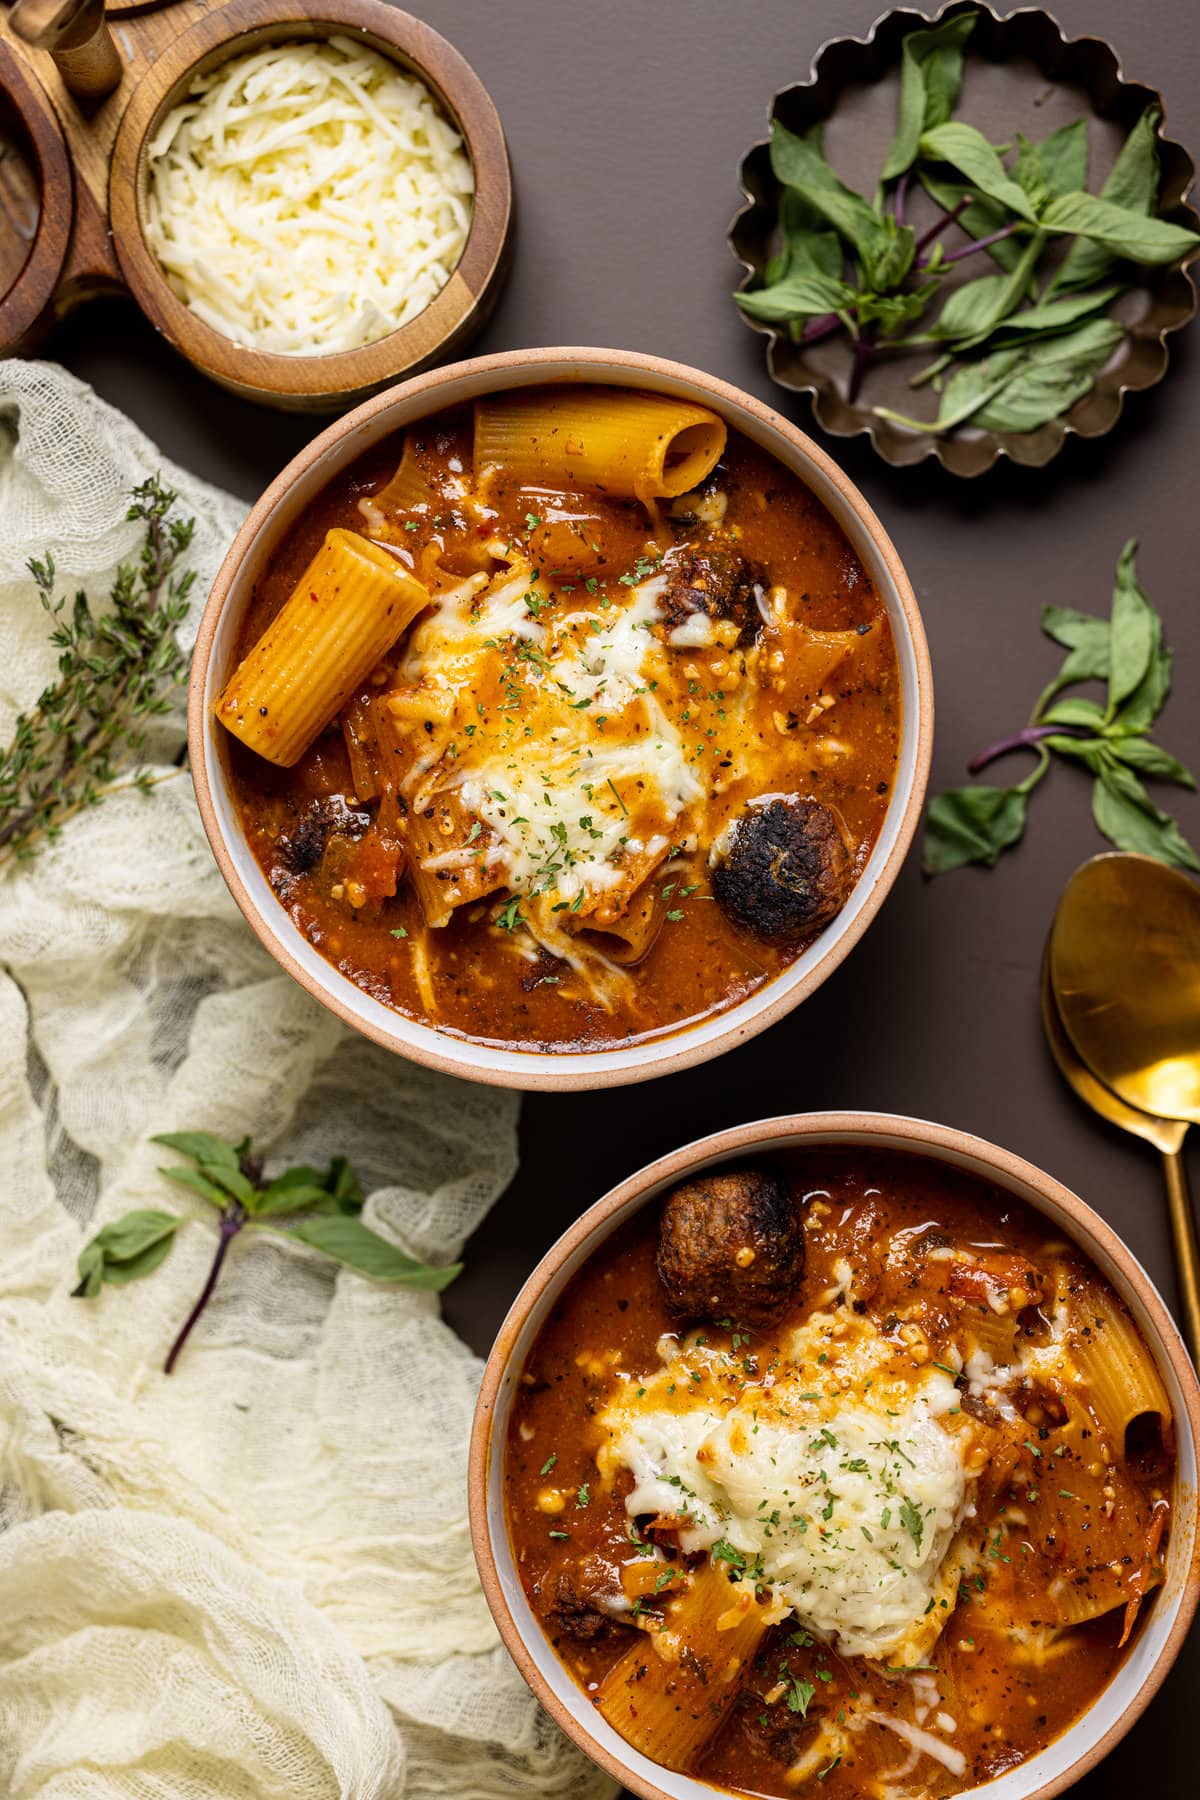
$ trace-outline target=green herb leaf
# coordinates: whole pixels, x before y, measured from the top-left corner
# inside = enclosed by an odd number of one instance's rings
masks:
[[[983,428],[1008,433],[1030,432],[1065,412],[1091,388],[1096,377],[1125,335],[1122,327],[1114,321],[1093,320],[1060,337],[1035,342],[1029,347],[1002,387],[974,415],[975,423]]]
[[[909,32],[903,41],[897,127],[885,160],[881,179],[885,182],[902,174],[915,161],[922,133],[951,119],[961,85],[963,50],[975,23],[975,13],[967,12],[928,29]]]
[[[1108,739],[1108,747],[1111,755],[1143,774],[1170,782],[1188,789],[1196,789],[1196,780],[1188,769],[1172,755],[1159,746],[1140,736],[1125,738]]]
[[[1037,213],[1019,184],[1009,176],[995,150],[981,132],[962,121],[949,121],[923,133],[920,143],[921,153],[934,160],[948,163],[960,171],[975,188],[1031,224],[1037,222]]]
[[[842,183],[824,157],[821,128],[818,124],[802,137],[788,131],[778,120],[773,120],[770,156],[773,170],[780,182],[799,190],[806,204],[828,222],[858,253],[867,269],[887,247],[883,219],[865,200]]]
[[[1020,840],[1025,827],[1028,795],[1018,787],[1002,789],[984,786],[971,786],[941,793],[930,802],[927,812],[922,862],[924,872],[931,876],[973,863],[992,867],[1001,853]]]
[[[1110,622],[1107,719],[1113,720],[1121,704],[1139,688],[1145,678],[1158,643],[1159,622],[1137,580],[1135,567],[1136,539],[1125,544],[1118,561]]]
[[[734,295],[737,303],[749,316],[770,322],[811,316],[843,310],[854,297],[854,291],[843,282],[833,282],[822,276],[804,272],[790,272],[772,286]]]
[[[1159,109],[1152,107],[1146,110],[1130,132],[1112,170],[1100,190],[1102,199],[1141,215],[1150,215],[1156,206],[1159,188],[1158,125],[1161,115]],[[1101,244],[1080,237],[1070,248],[1056,275],[1052,279],[1047,295],[1064,290],[1090,286],[1104,277],[1119,259]],[[1073,184],[1074,189],[1083,189],[1083,180]]]
[[[1106,721],[1105,711],[1094,701],[1083,697],[1068,696],[1038,714],[1038,724],[1054,724],[1075,727],[1084,727],[1095,732],[1101,731]]]
[[[1024,826],[1026,796],[1045,773],[1053,755],[1079,763],[1094,775],[1093,815],[1099,830],[1120,849],[1146,854],[1173,865],[1200,871],[1200,862],[1175,820],[1155,807],[1139,776],[1143,774],[1194,789],[1193,774],[1172,755],[1146,739],[1169,691],[1172,653],[1163,643],[1162,623],[1136,578],[1135,542],[1130,540],[1119,554],[1110,620],[1051,605],[1043,610],[1043,630],[1069,652],[1058,675],[1044,692],[1034,713],[1032,726],[997,744],[972,766],[978,768],[1020,749],[1036,751],[1038,764],[1026,781],[1011,789],[966,788],[935,797],[928,811],[924,869],[932,874],[970,862],[994,863],[996,852],[1017,840]],[[1064,686],[1083,681],[1104,681],[1107,689],[1105,708],[1082,694],[1054,698]]]
[[[1014,268],[1007,274],[985,276],[969,283],[950,294],[934,329],[935,335],[963,340],[956,345],[959,352],[980,345],[1001,322],[1013,314],[1023,298],[1032,272],[1042,251],[1044,240],[1040,233],[1035,233],[1028,241]]]
[[[169,1252],[179,1220],[176,1216],[153,1210],[135,1210],[105,1227],[86,1244],[78,1258],[80,1283],[75,1292],[76,1297],[95,1297],[103,1283],[122,1285],[148,1274],[163,1261]]]
[[[1034,148],[1040,175],[1048,194],[1052,197],[1086,188],[1088,164],[1088,137],[1086,119],[1079,118],[1051,133]]]
[[[212,1168],[224,1167],[236,1170],[239,1166],[239,1154],[237,1148],[231,1143],[207,1132],[190,1132],[168,1133],[153,1135],[150,1141],[171,1148],[202,1165],[208,1165]]]
[[[1098,311],[1123,291],[1119,285],[1113,284],[1106,287],[1070,295],[1029,307],[1004,318],[997,327],[994,335],[998,344],[1005,344],[1015,333],[1023,336],[1055,333]]]
[[[1011,215],[1005,207],[975,192],[972,188],[940,177],[923,168],[920,172],[921,184],[933,200],[946,212],[955,212],[964,200],[968,202],[961,212],[957,212],[957,224],[969,237],[979,240],[988,238],[1012,222]],[[1012,236],[988,245],[986,254],[1003,269],[1011,271],[1020,259],[1022,248],[1019,238]]]
[[[804,1678],[792,1677],[787,1697],[788,1709],[803,1718],[807,1715],[808,1707],[816,1692],[815,1685]]]
[[[1156,808],[1136,775],[1127,767],[1108,763],[1095,783],[1093,791],[1093,817],[1098,828],[1118,849],[1147,855],[1169,864],[1200,872],[1200,859],[1182,834],[1175,820]]]
[[[411,1258],[356,1218],[340,1216],[302,1218],[280,1234],[294,1238],[360,1273],[381,1281],[407,1285],[431,1291],[442,1291],[461,1273],[461,1263],[435,1268]]]
[[[1115,204],[1110,200],[1082,192],[1064,194],[1053,200],[1042,215],[1042,228],[1049,233],[1070,233],[1099,243],[1118,257],[1147,265],[1169,264],[1187,255],[1200,244],[1200,235],[1178,225]]]
[[[920,1552],[923,1538],[924,1522],[920,1509],[908,1495],[901,1500],[900,1513],[901,1522],[905,1530],[911,1538],[918,1553]]]
[[[193,1190],[222,1211],[226,1209],[232,1196],[226,1189],[197,1169],[190,1169],[183,1166],[160,1167],[159,1173],[172,1180]]]

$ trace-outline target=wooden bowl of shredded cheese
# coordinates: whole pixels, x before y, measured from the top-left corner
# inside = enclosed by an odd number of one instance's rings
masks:
[[[380,0],[234,0],[198,21],[155,61],[135,90],[114,145],[109,200],[115,246],[125,281],[154,324],[196,366],[226,387],[268,404],[296,410],[336,411],[458,349],[485,322],[504,272],[511,217],[511,180],[502,129],[488,93],[456,50],[429,27]]]

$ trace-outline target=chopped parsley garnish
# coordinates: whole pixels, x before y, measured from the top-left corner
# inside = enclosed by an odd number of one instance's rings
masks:
[[[539,1471],[540,1475],[544,1477],[550,1473],[554,1467],[557,1461],[557,1452],[552,1452]]]

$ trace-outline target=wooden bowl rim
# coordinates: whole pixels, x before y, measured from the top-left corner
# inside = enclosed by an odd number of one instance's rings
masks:
[[[931,765],[934,715],[932,666],[923,624],[913,588],[894,545],[862,493],[823,448],[785,417],[732,384],[687,365],[638,352],[587,347],[546,347],[498,353],[448,364],[382,392],[332,423],[293,458],[253,507],[221,564],[200,622],[191,665],[188,711],[189,759],[200,814],[218,866],[238,906],[268,952],[314,998],[342,1020],[380,1045],[423,1065],[470,1080],[525,1090],[581,1091],[640,1082],[704,1062],[765,1030],[815,991],[861,940],[890,892],[911,845],[922,810]],[[912,781],[898,819],[895,839],[856,915],[837,933],[803,979],[781,990],[777,979],[759,990],[763,1000],[751,1017],[739,1022],[729,1018],[706,1039],[687,1027],[653,1041],[654,1053],[633,1066],[614,1060],[624,1052],[620,1044],[590,1072],[578,1068],[579,1057],[570,1053],[513,1052],[513,1068],[492,1068],[480,1062],[473,1041],[429,1030],[430,1043],[412,1043],[402,1037],[403,1015],[396,1014],[396,1025],[378,1026],[355,1015],[333,984],[334,969],[312,976],[266,922],[237,869],[215,805],[206,730],[205,690],[218,622],[240,566],[294,483],[324,454],[403,397],[430,396],[429,411],[436,410],[438,389],[449,382],[478,375],[504,375],[567,363],[579,371],[572,379],[587,381],[589,369],[622,371],[609,385],[661,378],[698,388],[700,401],[742,410],[783,438],[835,488],[872,542],[895,587],[915,668]],[[892,818],[895,795],[884,821]]]
[[[506,1647],[533,1693],[568,1737],[608,1774],[646,1800],[678,1800],[667,1788],[641,1776],[589,1735],[545,1680],[508,1605],[499,1572],[488,1507],[489,1478],[494,1458],[504,1450],[493,1443],[493,1417],[502,1386],[529,1315],[567,1262],[619,1214],[635,1214],[663,1185],[735,1154],[763,1152],[784,1137],[883,1145],[952,1162],[963,1158],[986,1167],[989,1177],[1031,1205],[1019,1189],[1026,1188],[1067,1214],[1080,1247],[1092,1258],[1095,1244],[1114,1262],[1144,1307],[1154,1330],[1149,1349],[1157,1362],[1167,1362],[1178,1381],[1192,1433],[1194,1452],[1200,1458],[1200,1383],[1178,1329],[1153,1282],[1119,1234],[1078,1195],[1032,1163],[974,1134],[914,1117],[865,1111],[780,1115],[734,1127],[694,1140],[644,1166],[595,1202],[550,1247],[524,1283],[501,1326],[486,1361],[473,1419],[468,1461],[468,1506],[473,1548],[486,1599]],[[1091,1746],[1063,1771],[1029,1789],[1021,1800],[1053,1800],[1099,1763],[1136,1723],[1164,1681],[1183,1644],[1200,1600],[1200,1519],[1193,1518],[1191,1558],[1168,1634],[1136,1693]],[[1111,1682],[1055,1741],[1060,1743],[1105,1700]],[[977,1787],[964,1790],[957,1800],[986,1791]]]
[[[1120,423],[1127,394],[1152,389],[1164,379],[1170,362],[1168,336],[1189,324],[1198,310],[1196,284],[1190,271],[1200,254],[1196,248],[1175,263],[1144,270],[1145,275],[1177,280],[1181,296],[1174,316],[1150,333],[1130,332],[1128,341],[1147,350],[1150,358],[1141,366],[1133,355],[1108,374],[1102,369],[1088,393],[1046,426],[1027,433],[984,432],[966,440],[927,432],[896,435],[857,402],[852,406],[832,388],[829,380],[810,368],[790,374],[779,368],[780,354],[791,348],[784,334],[769,322],[754,320],[735,307],[743,325],[766,340],[765,362],[771,379],[785,391],[808,395],[816,424],[831,436],[847,439],[868,437],[872,448],[889,466],[908,469],[934,459],[951,474],[969,481],[989,472],[1001,458],[1021,467],[1042,468],[1056,458],[1072,436],[1087,439],[1106,436]],[[1050,10],[1027,6],[1002,14],[987,0],[947,0],[929,16],[906,3],[880,14],[862,36],[843,34],[826,38],[813,54],[807,78],[775,91],[767,108],[768,123],[774,120],[779,101],[789,94],[819,87],[825,57],[842,49],[871,50],[880,32],[899,19],[911,20],[911,28],[925,28],[966,9],[984,13],[1003,31],[1017,38],[1041,20],[1053,29],[1063,51],[1077,49],[1104,53],[1110,66],[1105,75],[1115,90],[1141,91],[1146,105],[1157,104],[1160,114],[1155,136],[1179,161],[1178,198],[1168,210],[1173,221],[1200,230],[1200,218],[1187,200],[1195,177],[1195,163],[1186,147],[1167,135],[1167,107],[1160,92],[1126,75],[1119,53],[1109,41],[1087,31],[1072,36]],[[743,154],[738,173],[744,203],[731,219],[726,238],[743,274],[734,293],[745,292],[761,270],[746,256],[746,229],[764,202],[756,187],[756,165],[769,152],[769,139],[759,139]],[[981,452],[982,459],[970,466],[956,453],[964,444]],[[1092,93],[1093,117],[1106,116],[1096,95]],[[838,419],[830,415],[834,407],[850,417]],[[1098,415],[1111,406],[1109,418]],[[1038,63],[1031,49],[1023,52]]]
[[[204,372],[266,394],[333,399],[400,378],[408,370],[426,363],[459,334],[502,268],[512,215],[512,182],[505,138],[496,107],[480,78],[455,46],[422,20],[381,0],[233,0],[192,23],[150,66],[133,93],[119,124],[110,170],[109,207],[114,243],[122,274],[135,300],[179,352]],[[299,35],[320,36],[321,24],[343,34],[361,33],[385,54],[395,52],[420,77],[460,131],[476,177],[471,223],[463,250],[445,285],[421,312],[385,336],[350,350],[291,356],[240,345],[196,316],[176,294],[146,241],[142,218],[148,140],[171,100],[200,62],[215,64],[237,54],[238,40],[265,31],[285,38],[291,26]],[[134,170],[132,180],[117,177],[121,167]]]
[[[26,259],[6,293],[0,296],[0,335],[6,343],[15,343],[33,325],[50,303],[66,257],[74,213],[74,177],[62,129],[49,98],[10,43],[0,38],[0,84],[25,131],[38,176],[40,194],[38,220]]]

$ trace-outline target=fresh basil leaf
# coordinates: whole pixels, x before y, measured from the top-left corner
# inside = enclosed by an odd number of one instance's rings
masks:
[[[995,150],[981,132],[960,121],[950,121],[924,133],[921,139],[921,152],[932,159],[948,163],[960,171],[974,187],[1030,223],[1037,223],[1037,213],[1019,184],[1010,177]]]
[[[1087,181],[1088,156],[1087,120],[1080,118],[1051,133],[1036,146],[1039,170],[1051,197],[1085,188]]]
[[[1028,240],[1016,265],[1008,274],[984,276],[951,293],[934,328],[936,336],[956,338],[959,350],[977,347],[984,342],[999,324],[1016,310],[1024,296],[1030,275],[1040,256],[1044,243],[1041,233],[1034,233]]]
[[[1167,781],[1192,790],[1196,788],[1196,780],[1186,766],[1165,750],[1141,736],[1125,738],[1108,739],[1107,746],[1112,755],[1142,774]]]
[[[936,281],[902,293],[883,295],[859,292],[855,304],[855,317],[860,327],[872,323],[879,323],[885,337],[920,318],[928,301],[937,290]]]
[[[1102,199],[1142,215],[1149,215],[1155,209],[1159,190],[1158,129],[1161,113],[1157,107],[1146,110],[1130,132],[1109,175],[1100,190]],[[1118,259],[1101,244],[1082,238],[1072,244],[1049,289],[1049,293],[1088,286],[1103,278]],[[1081,179],[1074,187],[1081,189],[1086,185]]]
[[[1098,703],[1085,697],[1068,696],[1038,714],[1038,723],[1083,727],[1099,732],[1105,724],[1105,713]]]
[[[1145,216],[1100,197],[1081,192],[1064,194],[1051,201],[1042,216],[1042,228],[1049,233],[1070,233],[1098,242],[1118,257],[1146,265],[1169,264],[1186,255],[1200,243],[1200,235],[1163,219]]]
[[[866,204],[841,182],[825,157],[822,143],[823,127],[818,123],[801,136],[793,133],[777,119],[773,119],[771,129],[770,157],[773,173],[784,186],[797,190],[802,200],[808,203],[814,190],[832,191]]]
[[[1040,212],[1052,196],[1047,178],[1042,166],[1040,150],[1019,130],[1016,135],[1017,151],[1013,172],[1017,181],[1036,212]]]
[[[990,399],[974,414],[976,424],[988,429],[1016,434],[1031,431],[1064,413],[1091,388],[1096,376],[1125,336],[1123,327],[1114,321],[1093,320],[1064,335],[1032,343],[1011,372],[1002,390]]]
[[[173,1233],[168,1233],[134,1257],[126,1258],[118,1262],[106,1261],[102,1276],[103,1283],[113,1285],[124,1285],[148,1275],[165,1260],[173,1245]]]
[[[802,194],[795,188],[785,187],[780,190],[779,223],[782,244],[783,266],[779,274],[804,273],[820,276],[835,282],[842,280],[844,263],[844,249],[836,233],[818,228],[819,215],[815,215]]]
[[[142,1277],[160,1264],[169,1252],[180,1219],[176,1216],[153,1210],[135,1210],[106,1226],[92,1238],[80,1253],[77,1264],[81,1280],[75,1292],[80,1297],[94,1297],[102,1283],[120,1285]]]
[[[356,1213],[362,1210],[365,1198],[361,1184],[352,1166],[344,1156],[334,1156],[323,1179],[324,1188],[341,1210],[347,1213]]]
[[[934,421],[918,419],[879,406],[874,409],[877,416],[919,432],[945,433],[964,423],[1002,392],[1022,356],[1020,349],[994,353],[978,361],[962,365],[948,380],[942,392],[938,415]]]
[[[1028,795],[1018,788],[999,789],[983,785],[947,791],[934,797],[927,810],[922,865],[925,874],[936,875],[971,863],[993,866],[1001,853],[1019,840],[1025,828]]]
[[[336,1203],[323,1186],[318,1183],[298,1182],[285,1183],[281,1180],[272,1183],[256,1197],[255,1203],[250,1210],[253,1216],[258,1218],[313,1209],[336,1211]]]
[[[772,122],[771,157],[773,172],[782,183],[799,190],[806,206],[827,221],[851,245],[862,260],[871,286],[876,286],[868,270],[889,251],[891,241],[882,218],[869,203],[842,183],[824,157],[819,124],[801,138],[776,120]]]
[[[199,1164],[237,1169],[239,1165],[239,1153],[234,1145],[210,1133],[197,1131],[153,1135],[150,1141],[166,1146],[190,1158]]]
[[[232,1196],[222,1187],[199,1170],[181,1166],[161,1167],[159,1173],[199,1194],[222,1211],[226,1209]]]
[[[895,219],[889,215],[883,219],[883,238],[868,260],[867,273],[870,286],[882,294],[899,286],[908,274],[913,262],[915,250],[915,233],[910,226],[897,226]]]
[[[1111,612],[1107,719],[1114,719],[1122,702],[1132,695],[1142,683],[1158,645],[1159,621],[1137,580],[1135,567],[1136,539],[1125,544],[1118,560]]]
[[[1093,790],[1093,816],[1098,829],[1120,850],[1147,855],[1174,866],[1200,872],[1200,859],[1184,837],[1175,820],[1155,807],[1138,778],[1127,767],[1106,765]]]
[[[1110,655],[1109,644],[1110,627],[1107,620],[1073,609],[1045,605],[1042,614],[1042,630],[1055,642],[1071,651],[1077,660],[1077,667],[1070,680],[1107,679]]]
[[[340,1216],[306,1218],[287,1228],[283,1235],[294,1238],[363,1274],[378,1280],[403,1284],[433,1291],[441,1291],[461,1273],[461,1263],[437,1268],[415,1261],[355,1218]]]
[[[972,335],[981,329],[989,330],[996,317],[996,303],[1009,289],[1011,277],[1001,272],[978,277],[949,292],[931,334],[941,338],[955,338]]]
[[[823,277],[805,273],[789,273],[774,285],[754,291],[736,293],[735,299],[743,311],[752,317],[770,322],[815,316],[843,310],[854,297],[854,291],[844,283],[830,281]]]
[[[1132,737],[1149,731],[1162,708],[1170,690],[1173,651],[1163,646],[1161,621],[1156,616],[1154,648],[1145,674],[1139,685],[1120,708],[1108,729],[1111,736]]]
[[[1003,318],[993,335],[1002,344],[1015,333],[1022,336],[1057,333],[1109,304],[1124,289],[1116,283],[1108,286],[1037,304]]]
[[[969,199],[969,204],[957,215],[956,224],[970,237],[978,240],[988,238],[1013,221],[1007,209],[995,202],[977,194],[967,186],[943,179],[923,169],[920,173],[921,183],[932,199],[946,212],[954,212],[964,199]],[[1021,259],[1022,245],[1016,237],[1007,237],[989,245],[986,254],[1002,268],[1011,271]]]
[[[922,132],[947,122],[953,114],[961,83],[963,50],[975,23],[975,14],[970,12],[943,21],[929,29],[909,32],[903,40],[897,127],[886,157],[881,179],[886,182],[905,172],[915,160]]]
[[[1107,752],[1105,744],[1097,738],[1081,738],[1057,734],[1040,740],[1044,749],[1082,762],[1095,775],[1100,775],[1107,760]]]

